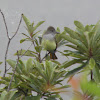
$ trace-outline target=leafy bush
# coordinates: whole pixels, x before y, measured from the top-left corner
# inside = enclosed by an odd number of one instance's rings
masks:
[[[45,22],[41,21],[34,25],[34,21],[32,24],[29,20],[23,13],[16,32],[11,38],[9,36],[5,18],[3,13],[1,12],[6,27],[7,35],[9,41],[8,42],[7,49],[5,55],[5,68],[4,75],[0,77],[0,84],[4,86],[0,89],[0,100],[39,100],[42,98],[48,100],[63,100],[63,99],[60,95],[60,93],[66,92],[67,93],[69,89],[66,88],[74,87],[73,90],[74,95],[72,99],[75,100],[100,100],[100,21],[95,25],[88,25],[84,26],[81,22],[77,21],[74,21],[75,27],[76,25],[76,30],[73,30],[67,27],[64,27],[64,31],[62,33],[58,27],[56,30],[61,33],[57,35],[56,34],[57,48],[62,46],[66,47],[66,46],[71,48],[71,50],[67,50],[61,51],[55,50],[59,53],[66,57],[72,57],[72,59],[68,61],[68,60],[63,63],[59,62],[56,60],[51,60],[49,54],[44,55],[44,57],[41,56],[44,50],[41,44],[42,37],[39,34],[40,30],[37,28]],[[26,38],[20,40],[20,44],[26,41],[30,41],[32,47],[33,45],[34,47],[34,51],[30,50],[30,46],[27,50],[20,49],[22,50],[15,51],[17,52],[13,55],[16,55],[17,59],[15,60],[11,59],[7,59],[7,55],[10,43],[13,38],[17,33],[19,29],[22,19],[23,19],[26,25],[26,27],[27,33],[22,33]],[[78,80],[73,78],[77,73],[81,73],[83,74],[82,79]],[[80,65],[76,67],[71,70],[68,70],[68,68],[75,64],[79,64]],[[25,61],[21,59],[24,56],[26,56],[31,57]],[[68,78],[68,84],[67,81],[65,85],[64,86],[63,81]],[[8,73],[8,69],[12,69],[12,72]],[[7,69],[7,65],[8,63],[11,67]],[[80,90],[76,89],[77,86],[80,86]],[[1,62],[0,62],[1,65],[3,63]]]

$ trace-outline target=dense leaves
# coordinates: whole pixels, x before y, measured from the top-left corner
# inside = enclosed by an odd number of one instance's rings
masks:
[[[72,50],[67,50],[63,51],[66,53],[62,54],[67,57],[69,56],[73,58],[73,60],[65,62],[64,62],[63,66],[66,68],[71,66],[69,65],[72,65],[77,63],[81,63],[83,64],[84,62],[84,65],[86,61],[89,61],[88,65],[85,66],[88,66],[90,70],[93,70],[93,68],[96,69],[93,67],[98,66],[99,68],[100,63],[99,65],[100,59],[100,40],[99,42],[100,38],[100,21],[96,23],[98,24],[94,25],[86,25],[85,28],[83,24],[82,26],[82,23],[78,21],[74,21],[75,27],[76,25],[76,29],[75,31],[67,27],[64,28],[64,30],[68,33],[62,36],[65,40],[66,40],[70,42],[65,46],[72,48]],[[76,67],[75,71],[77,69]]]

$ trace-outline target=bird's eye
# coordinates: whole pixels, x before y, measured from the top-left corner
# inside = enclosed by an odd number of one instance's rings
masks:
[[[53,30],[50,31],[53,32]]]

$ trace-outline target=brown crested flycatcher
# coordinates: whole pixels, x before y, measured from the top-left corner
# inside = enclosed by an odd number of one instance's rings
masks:
[[[56,31],[54,27],[50,26],[50,28],[49,26],[44,34],[43,33],[42,40],[42,44],[43,48],[49,52],[50,54],[50,59],[57,59],[57,56],[55,54],[57,47],[56,36],[55,38],[56,34],[58,34],[60,33]]]

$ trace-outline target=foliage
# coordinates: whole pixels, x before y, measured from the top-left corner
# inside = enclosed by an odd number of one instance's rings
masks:
[[[74,79],[76,78],[71,78],[71,80],[69,82],[73,88],[74,95],[73,100],[100,100],[100,86],[94,82],[92,81],[88,81],[87,78],[87,73],[85,72],[86,73],[79,78],[81,79],[78,78]]]
[[[13,100],[13,98],[14,94],[18,91],[12,91],[6,92],[8,91],[3,91],[0,95],[0,100]],[[16,100],[17,100],[17,99],[16,98]]]
[[[1,62],[0,62],[1,65],[3,63]]]
[[[72,50],[67,50],[63,51],[65,52],[64,54],[67,58],[67,56],[71,56],[73,59],[74,57],[74,59],[68,62],[66,61],[63,66],[66,68],[72,65],[77,63],[81,63],[83,65],[81,66],[85,65],[84,67],[86,66],[87,67],[89,67],[88,70],[92,70],[93,72],[94,73],[99,74],[99,72],[98,72],[97,72],[96,68],[98,68],[98,71],[100,70],[99,69],[100,63],[99,65],[100,59],[100,45],[99,47],[100,43],[100,37],[99,33],[100,35],[99,29],[100,31],[100,21],[98,21],[96,25],[86,25],[85,27],[78,21],[74,21],[75,27],[76,25],[76,29],[75,31],[67,27],[64,28],[64,30],[69,34],[63,35],[63,38],[68,41],[70,42],[65,46],[72,48]],[[80,69],[87,70],[87,69],[88,68],[84,69],[86,68],[81,67]],[[94,79],[96,79],[95,74],[94,75]],[[78,68],[74,69],[75,70],[80,71],[76,69]]]
[[[73,100],[100,100],[100,48],[100,21],[98,21],[96,25],[88,25],[84,26],[81,22],[77,21],[73,21],[77,29],[73,30],[67,27],[64,27],[64,31],[62,33],[58,27],[56,30],[61,33],[59,34],[56,35],[57,48],[56,52],[57,52],[68,58],[70,57],[73,59],[69,60],[68,60],[63,63],[62,63],[57,60],[51,60],[49,56],[49,52],[47,55],[43,55],[44,50],[41,45],[42,37],[40,34],[41,30],[38,30],[38,27],[42,25],[45,21],[41,21],[34,25],[34,21],[32,24],[30,21],[23,13],[22,17],[26,25],[26,27],[27,33],[21,33],[26,37],[22,39],[21,38],[20,43],[22,43],[26,41],[30,41],[30,42],[34,48],[33,50],[28,49],[26,50],[22,49],[17,51],[14,55],[18,57],[16,60],[12,59],[7,59],[6,63],[8,63],[12,70],[13,71],[9,73],[4,77],[0,77],[0,84],[4,86],[0,89],[0,100],[40,100],[41,98],[47,100],[63,100],[63,98],[59,94],[64,92],[67,93],[68,91],[67,87],[68,88],[72,87],[73,89]],[[82,79],[78,80],[73,78],[77,73],[83,73]],[[63,51],[57,50],[62,46],[72,48],[69,50],[67,49]],[[26,60],[22,60],[21,58],[25,56],[26,56],[30,57]],[[65,79],[69,79],[69,83],[63,84],[63,81],[65,81]],[[72,67],[72,70],[68,70],[69,67]],[[74,68],[73,68],[75,64],[79,64]],[[3,63],[1,62],[0,62],[1,65]],[[90,78],[88,77],[90,74]],[[77,88],[80,87],[80,89]]]

